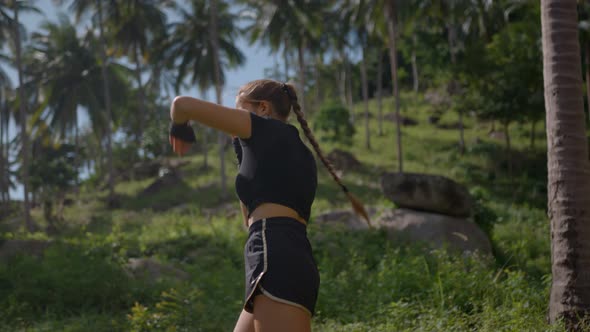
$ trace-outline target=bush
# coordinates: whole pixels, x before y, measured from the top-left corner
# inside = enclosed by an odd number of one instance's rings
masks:
[[[328,141],[339,142],[345,144],[350,144],[355,133],[355,129],[350,120],[350,114],[349,110],[340,104],[332,102],[321,107],[316,115],[314,119],[314,130],[318,130],[324,132],[326,135],[322,138]]]
[[[89,311],[98,312],[116,312],[129,307],[133,302],[133,298],[146,298],[145,291],[141,282],[131,282],[119,264],[105,255],[106,250],[87,250],[62,244],[56,244],[47,249],[42,259],[28,256],[22,256],[16,257],[6,264],[0,266],[0,321],[7,322],[20,319],[29,320],[36,319],[40,314],[61,317],[74,315]]]

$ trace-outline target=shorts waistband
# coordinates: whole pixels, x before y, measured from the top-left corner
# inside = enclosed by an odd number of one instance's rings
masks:
[[[264,222],[266,229],[278,228],[282,228],[284,227],[297,230],[299,231],[306,232],[307,226],[295,219],[290,217],[271,217],[267,218],[260,219],[252,223],[249,228],[249,232],[250,234],[257,231],[262,230]]]

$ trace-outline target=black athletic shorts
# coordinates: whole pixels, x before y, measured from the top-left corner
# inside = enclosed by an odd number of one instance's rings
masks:
[[[258,220],[249,227],[249,236],[244,248],[245,266],[245,299],[244,310],[251,313],[253,312],[254,297],[259,294],[263,294],[273,300],[302,308],[313,316],[318,293],[320,280],[317,266],[312,254],[312,249],[307,237],[306,226],[292,218],[284,217],[275,217]]]

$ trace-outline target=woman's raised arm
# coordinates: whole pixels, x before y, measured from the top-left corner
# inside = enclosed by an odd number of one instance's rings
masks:
[[[171,118],[174,123],[184,123],[190,120],[196,121],[207,126],[224,132],[228,134],[242,138],[249,138],[251,134],[251,119],[248,111],[239,109],[231,108],[220,105],[195,98],[186,96],[177,96],[172,103],[170,112]]]

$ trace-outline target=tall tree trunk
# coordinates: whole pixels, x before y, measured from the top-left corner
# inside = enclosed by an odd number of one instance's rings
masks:
[[[377,87],[378,121],[378,132],[379,136],[383,136],[383,123],[382,106],[383,84],[383,57],[380,49],[378,53],[377,76]]]
[[[324,90],[321,85],[321,69],[323,65],[323,57],[321,53],[316,54],[316,67],[314,73],[315,87],[315,109],[318,109],[321,104],[323,100],[323,95],[322,93]]]
[[[366,51],[364,47],[362,50],[362,56],[360,68],[361,70],[362,92],[365,111],[365,146],[367,150],[371,150],[370,138],[369,117],[369,107],[368,88],[368,84],[366,62]]]
[[[142,71],[142,57],[140,53],[141,51],[137,44],[134,48],[134,60],[136,65],[135,72],[135,78],[138,85],[138,114],[139,126],[136,139],[137,139],[138,147],[143,147],[143,129],[145,125],[146,120],[145,98],[145,94],[144,87],[142,83],[141,75]]]
[[[534,150],[535,146],[536,127],[537,120],[532,120],[531,126],[530,141],[530,150]]]
[[[203,166],[201,167],[205,170],[209,169],[208,160],[208,143],[209,129],[208,127],[203,125],[199,125],[199,128],[201,128],[202,138]],[[201,91],[201,96],[203,100],[208,100],[208,96],[206,88]]]
[[[303,38],[298,45],[298,52],[299,74],[300,88],[298,96],[299,101],[302,111],[305,112],[306,110],[305,85],[306,83],[305,70],[305,52],[306,44]]]
[[[341,49],[340,51],[339,49],[339,55],[342,62],[342,66],[338,72],[339,78],[338,86],[340,99],[342,104],[347,106],[348,107],[347,103],[346,94],[346,84],[347,80],[346,63],[347,61],[345,52]],[[352,112],[351,108],[349,110]]]
[[[456,66],[456,51],[457,31],[456,29],[454,1],[449,1],[449,7],[450,21],[448,25],[448,43],[451,61],[453,67],[452,72],[452,77],[451,82],[454,91],[457,87],[458,83],[457,82],[455,73],[456,71],[455,64]],[[463,113],[461,109],[459,109],[459,142],[460,154],[463,155],[465,151],[464,130],[463,117]]]
[[[394,0],[389,0],[386,4],[386,14],[389,48],[389,54],[391,66],[391,72],[393,83],[393,91],[395,103],[396,125],[397,143],[398,172],[403,173],[402,145],[400,104],[397,65],[396,31],[396,22],[395,18],[396,12]]]
[[[20,120],[21,124],[22,163],[21,165],[22,171],[24,200],[23,209],[25,223],[26,229],[32,232],[36,230],[36,227],[31,218],[30,213],[29,190],[29,145],[27,129],[27,120],[26,101],[23,83],[23,76],[21,58],[21,42],[18,4],[16,0],[13,0],[14,20],[15,55],[18,74],[19,87],[18,87]]]
[[[509,179],[512,186],[513,184],[513,163],[511,151],[511,141],[509,131],[509,122],[505,122],[504,124],[503,122],[503,129],[505,140],[505,144],[506,156],[508,165],[508,169]]]
[[[5,146],[5,152],[6,169],[7,171],[3,173],[4,180],[6,184],[5,193],[6,197],[6,201],[9,202],[10,200],[10,181],[9,177],[10,157],[10,142],[8,130],[9,128],[9,111],[7,107],[4,110],[5,115],[4,118],[4,130],[5,140],[4,138]]]
[[[548,215],[551,221],[552,263],[552,282],[549,306],[549,319],[552,323],[562,317],[569,331],[581,330],[578,321],[590,312],[590,222],[590,167],[585,124],[583,111],[582,76],[577,19],[576,0],[541,0],[541,11],[547,139],[548,149]]]
[[[217,19],[217,0],[211,0],[210,13],[211,20],[210,25],[210,31],[214,65],[214,74],[215,82],[216,100],[218,104],[222,104],[222,92],[221,73],[219,53],[219,45]],[[225,147],[226,135],[220,131],[218,134],[218,138],[220,161],[221,192],[222,199],[227,198],[225,163]]]
[[[74,191],[76,194],[75,200],[78,201],[79,187],[79,172],[80,164],[79,166],[80,161],[79,150],[79,134],[78,117],[78,113],[76,109],[75,114],[75,129],[74,146],[75,150],[74,157],[74,166],[76,174],[75,175],[75,184]]]
[[[110,206],[115,205],[114,184],[114,173],[112,147],[112,118],[111,105],[110,86],[108,78],[107,64],[106,45],[104,33],[104,25],[102,7],[104,1],[96,0],[96,6],[98,10],[99,30],[101,61],[101,72],[103,83],[104,100],[105,104],[106,126],[107,163],[109,196],[108,201]],[[102,158],[99,164],[102,168]],[[98,145],[102,145],[102,141]]]
[[[0,180],[0,206],[4,211],[4,204],[7,203],[5,193],[7,186],[7,182],[6,184],[5,178],[7,171],[7,162],[5,162],[5,156],[4,149],[5,151],[4,136],[4,108],[2,105],[2,110],[0,110],[2,118],[0,121]]]
[[[417,38],[415,31],[412,35],[412,43],[411,60],[412,70],[413,84],[413,88],[414,92],[418,92],[419,90],[419,80],[418,73],[417,58],[416,54]]]
[[[586,78],[586,92],[587,106],[586,121],[587,119],[589,126],[590,124],[590,41],[585,42],[585,58],[586,70],[585,74]]]
[[[289,81],[289,64],[288,45],[289,47],[288,41],[285,41],[284,44],[283,54],[284,60],[284,68],[285,82]]]
[[[3,103],[0,110],[0,159],[1,163],[0,168],[0,188],[1,186],[0,192],[1,202],[8,204],[9,198],[8,200],[7,194],[9,191],[9,187],[7,179],[9,175],[9,165],[8,146],[9,142],[5,138],[4,132],[8,130],[8,126],[5,125],[8,119],[7,105]],[[4,99],[4,96],[1,97]]]
[[[350,60],[349,62],[347,58],[347,60],[345,63],[345,72],[346,72],[344,85],[345,89],[346,103],[351,115],[351,121],[354,122],[355,120],[354,102],[353,98],[352,85],[352,72]]]

